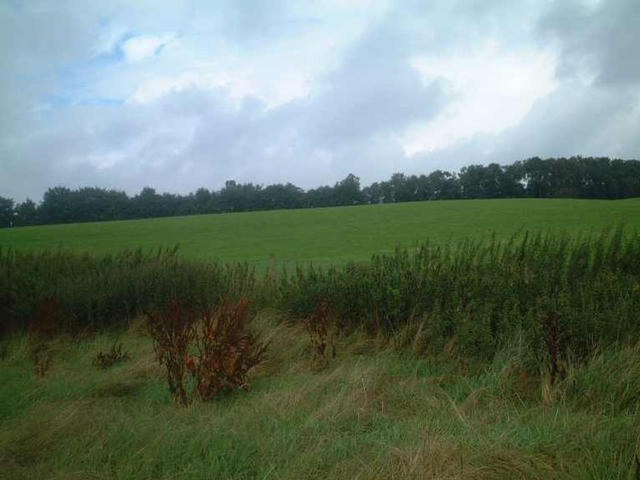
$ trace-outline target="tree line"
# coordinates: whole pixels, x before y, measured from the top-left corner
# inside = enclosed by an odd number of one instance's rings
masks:
[[[148,186],[132,197],[122,191],[93,187],[86,187],[75,189],[59,186],[48,189],[38,204],[30,199],[17,203],[8,198],[0,197],[0,227],[132,219],[197,214],[386,203],[429,200],[532,197],[539,198],[564,198],[618,199],[640,196],[640,161],[577,156],[569,158],[532,158],[505,165],[496,164],[467,166],[456,172],[437,170],[427,175],[393,174],[389,180],[375,183],[362,188],[358,177],[350,174],[333,186],[323,186],[306,191],[290,183],[265,186],[251,183],[241,184],[229,179],[220,190],[201,189],[186,195],[158,193]]]

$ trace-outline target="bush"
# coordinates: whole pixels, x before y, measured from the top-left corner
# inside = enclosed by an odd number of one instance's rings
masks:
[[[154,348],[158,362],[165,367],[170,391],[175,400],[185,405],[189,404],[193,397],[203,400],[209,400],[220,394],[227,393],[239,388],[248,389],[247,377],[249,370],[259,363],[264,357],[267,345],[258,341],[248,330],[249,310],[250,301],[244,297],[234,301],[225,298],[215,309],[186,307],[182,302],[174,301],[167,310],[147,314],[147,324],[154,341]],[[195,382],[191,393],[185,384],[187,373],[190,373]]]
[[[436,355],[454,344],[456,352],[464,357],[489,360],[520,332],[525,332],[527,346],[536,362],[531,369],[547,368],[554,381],[564,376],[568,360],[587,360],[597,348],[640,339],[640,281],[640,234],[623,235],[622,228],[595,237],[575,238],[558,235],[531,235],[524,233],[505,242],[464,241],[455,246],[441,247],[427,244],[413,250],[399,249],[391,254],[375,255],[369,263],[351,263],[343,268],[299,268],[295,275],[280,280],[280,308],[296,318],[310,319],[320,301],[325,301],[342,327],[348,330],[361,329],[393,338],[411,326],[420,337],[416,342],[406,341],[407,345],[417,342],[417,350]]]
[[[197,357],[189,356],[187,360],[187,367],[196,381],[195,388],[195,394],[201,400],[208,400],[222,393],[227,393],[237,388],[248,389],[247,376],[248,372],[263,359],[268,344],[259,342],[247,329],[250,301],[244,297],[235,302],[225,299],[213,313],[206,311],[195,331],[195,342],[198,353]]]
[[[314,353],[314,361],[320,366],[325,366],[331,358],[335,358],[336,352],[334,341],[334,332],[332,326],[330,309],[326,300],[320,300],[313,312],[308,317],[303,320],[305,328],[309,336]]]
[[[0,311],[3,315],[4,333],[27,328],[31,324],[43,320],[39,312],[44,302],[56,303],[59,313],[52,328],[61,332],[76,333],[80,331],[125,326],[131,318],[154,309],[166,309],[172,298],[181,298],[183,302],[201,307],[218,304],[223,298],[249,295],[254,289],[254,272],[245,264],[226,265],[186,260],[177,255],[177,248],[152,251],[135,250],[100,256],[59,251],[22,252],[0,249]]]
[[[197,320],[198,311],[193,307],[189,308],[175,300],[167,309],[147,313],[147,326],[150,334],[153,338],[156,358],[161,365],[165,367],[167,374],[167,380],[171,394],[175,400],[187,406],[191,402],[184,383],[187,370],[187,364],[190,358],[189,353],[189,348],[195,337],[194,325]]]

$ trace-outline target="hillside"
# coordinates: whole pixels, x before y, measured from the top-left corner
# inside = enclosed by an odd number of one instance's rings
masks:
[[[179,244],[182,254],[194,258],[234,261],[247,261],[261,269],[268,266],[270,254],[275,254],[279,265],[312,262],[318,264],[343,263],[349,260],[367,260],[372,253],[392,251],[396,246],[409,247],[428,238],[436,243],[463,237],[483,238],[493,235],[504,238],[521,229],[536,231],[592,232],[621,223],[631,227],[640,226],[640,199],[615,200],[537,199],[499,199],[495,200],[463,200],[401,203],[397,204],[238,213],[109,222],[13,228],[0,230],[0,246],[24,249],[60,248],[99,253],[112,252],[126,248],[169,246]]]

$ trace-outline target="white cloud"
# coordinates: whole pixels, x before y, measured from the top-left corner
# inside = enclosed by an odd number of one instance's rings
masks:
[[[403,140],[407,154],[412,155],[421,151],[433,151],[479,134],[498,133],[507,128],[518,124],[531,109],[535,101],[550,94],[559,84],[554,78],[555,58],[551,52],[528,49],[507,50],[494,41],[472,51],[447,56],[429,55],[415,58],[413,64],[425,79],[441,78],[456,99],[432,121],[425,125],[414,125]]]
[[[203,90],[209,90],[230,85],[229,79],[224,75],[220,75],[192,72],[185,72],[176,76],[166,77],[159,77],[151,78],[136,88],[128,101],[144,104],[154,101],[165,95],[182,91],[189,88]]]
[[[147,35],[141,35],[130,38],[123,42],[121,48],[126,59],[131,62],[135,62],[154,55],[162,48],[169,44],[175,37],[174,34],[169,33],[161,36]]]

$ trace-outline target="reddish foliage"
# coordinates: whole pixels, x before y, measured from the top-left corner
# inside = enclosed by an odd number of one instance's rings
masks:
[[[48,345],[48,341],[56,332],[60,328],[63,314],[59,301],[52,297],[48,297],[41,301],[35,314],[31,319],[29,323],[29,339],[31,356],[34,364],[36,375],[41,378],[45,377],[51,367],[53,356],[52,352]]]
[[[48,372],[51,366],[52,360],[52,352],[45,343],[41,343],[32,348],[32,358],[34,362],[35,370],[37,377],[44,378]]]
[[[127,361],[131,359],[129,352],[122,352],[122,343],[118,344],[116,340],[112,345],[110,350],[106,352],[99,352],[93,360],[93,365],[101,369],[105,369],[117,363]]]
[[[12,317],[11,313],[13,305],[15,304],[15,300],[10,292],[6,291],[7,292],[0,292],[0,317],[3,321],[0,324],[0,337],[1,337],[8,333],[12,325],[11,323]]]
[[[314,358],[317,362],[325,364],[329,361],[330,357],[335,359],[336,353],[335,346],[333,340],[333,333],[331,330],[331,318],[329,305],[325,300],[321,300],[309,317],[304,320],[304,324],[310,338],[314,352]]]
[[[55,297],[47,297],[40,301],[36,312],[31,319],[28,327],[29,333],[31,337],[36,337],[40,339],[46,339],[51,337],[62,327],[63,311],[60,303]]]
[[[195,333],[194,326],[197,316],[195,309],[185,307],[175,300],[165,311],[147,313],[147,327],[154,340],[154,349],[156,357],[160,364],[165,366],[167,373],[167,379],[170,391],[175,400],[187,405],[190,401],[184,383],[185,374],[187,370],[185,360],[188,354],[189,347],[194,338]]]
[[[545,321],[545,326],[546,334],[545,341],[549,362],[551,381],[555,382],[558,377],[566,374],[562,359],[566,349],[566,335],[563,333],[559,315],[554,312],[549,312]]]
[[[192,395],[201,400],[209,400],[219,394],[229,392],[237,388],[248,389],[247,378],[248,371],[263,359],[267,345],[259,342],[247,330],[250,301],[244,298],[234,302],[225,299],[217,309],[200,312],[194,309],[187,309],[176,302],[164,313],[147,315],[149,330],[154,339],[154,348],[159,362],[167,368],[167,374],[170,390],[175,399],[186,405],[192,401],[184,385],[184,378],[187,371],[194,378],[195,384]],[[189,352],[190,348],[197,351],[197,355]]]
[[[224,300],[213,314],[205,312],[196,334],[198,357],[189,357],[187,361],[191,371],[196,380],[195,393],[200,400],[208,400],[221,393],[229,392],[237,388],[248,389],[247,374],[250,369],[263,359],[267,345],[259,342],[247,331],[246,326],[249,317],[248,313],[250,302],[247,298],[242,298],[236,302]]]

